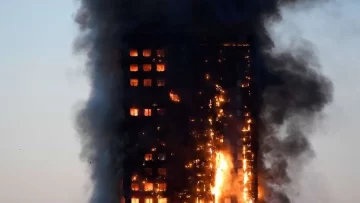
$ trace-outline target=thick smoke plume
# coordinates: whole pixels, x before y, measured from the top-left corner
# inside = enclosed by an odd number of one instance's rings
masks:
[[[261,157],[260,161],[262,181],[265,191],[265,201],[275,203],[286,203],[291,201],[284,191],[284,187],[292,181],[287,173],[289,164],[301,162],[304,154],[312,150],[306,135],[309,125],[314,121],[316,116],[332,98],[332,86],[328,79],[320,74],[317,61],[310,45],[306,43],[287,52],[274,54],[270,51],[274,45],[266,29],[266,22],[281,20],[280,10],[281,6],[299,4],[303,3],[312,4],[318,1],[296,0],[197,0],[201,9],[194,11],[196,15],[203,16],[198,23],[206,24],[213,20],[220,22],[247,22],[250,28],[254,33],[254,47],[258,52],[254,62],[263,77],[262,110],[260,115],[262,124],[260,144]],[[119,183],[123,174],[123,161],[127,154],[132,152],[124,149],[128,138],[121,130],[121,123],[124,111],[121,107],[121,98],[127,95],[122,91],[121,68],[118,67],[121,61],[122,36],[129,32],[141,23],[145,23],[151,20],[169,27],[176,25],[185,25],[191,23],[191,6],[196,0],[82,0],[76,19],[80,29],[79,37],[75,42],[75,51],[87,54],[88,60],[87,65],[91,81],[92,91],[90,97],[83,110],[79,112],[77,125],[81,135],[83,147],[82,157],[88,161],[91,168],[92,179],[94,186],[89,203],[119,203]],[[283,136],[278,136],[280,130],[285,128]]]

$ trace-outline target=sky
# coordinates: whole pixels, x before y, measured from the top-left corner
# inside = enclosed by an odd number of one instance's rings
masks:
[[[0,146],[0,202],[13,203],[25,202],[30,203],[85,203],[91,187],[88,170],[79,157],[80,143],[74,127],[74,115],[77,108],[89,95],[89,84],[84,73],[83,58],[72,54],[72,43],[77,33],[76,27],[72,20],[77,7],[76,1],[68,0],[57,1],[41,0],[14,0],[10,1],[0,0]],[[310,136],[317,155],[315,159],[306,166],[296,185],[296,191],[300,193],[294,197],[296,203],[327,203],[356,202],[360,197],[360,164],[358,160],[360,138],[359,133],[358,115],[360,114],[360,87],[358,78],[360,74],[360,54],[358,50],[360,46],[360,0],[334,0],[329,3],[307,10],[289,8],[283,9],[284,21],[278,24],[272,24],[269,28],[279,50],[293,46],[294,37],[301,37],[314,43],[324,73],[331,78],[335,86],[335,101],[324,111],[324,119],[318,122],[315,130]]]

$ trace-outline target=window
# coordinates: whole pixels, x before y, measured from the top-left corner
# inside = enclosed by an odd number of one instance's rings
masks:
[[[153,203],[153,199],[151,198],[145,198],[145,203]]]
[[[167,198],[158,198],[158,203],[167,203]]]
[[[137,72],[138,70],[138,65],[136,64],[131,64],[130,67],[130,72]]]
[[[150,109],[144,109],[144,115],[147,116],[151,116],[152,114],[152,110]]]
[[[242,83],[240,80],[237,80],[237,86],[240,87],[241,87]]]
[[[139,191],[140,188],[138,183],[132,183],[131,186],[132,191]]]
[[[148,175],[152,175],[152,169],[150,168],[145,168],[145,173]]]
[[[155,52],[157,53],[157,57],[164,57],[165,55],[165,53],[163,49],[159,49]]]
[[[151,64],[143,64],[143,70],[144,72],[148,72],[151,71],[152,67],[151,68]]]
[[[130,86],[131,86],[135,87],[139,85],[139,83],[138,79],[130,79]]]
[[[152,159],[152,154],[145,154],[145,161],[151,161]]]
[[[160,115],[164,115],[165,114],[165,110],[162,108],[157,108],[157,114]]]
[[[138,55],[138,51],[135,49],[131,49],[129,54],[130,54],[131,57],[137,57]]]
[[[144,189],[146,191],[153,191],[153,187],[154,189],[153,184],[154,183],[151,183],[147,182],[146,184],[145,182]]]
[[[152,86],[152,80],[150,79],[144,79],[143,84],[145,87],[149,87]]]
[[[149,49],[144,49],[143,52],[143,56],[146,57],[150,57],[151,55],[151,50]]]
[[[130,115],[133,116],[139,116],[139,109],[135,108],[130,108]]]
[[[157,64],[156,67],[157,71],[160,72],[164,72],[165,70],[165,64]]]
[[[166,160],[166,154],[159,154],[158,157],[159,160]]]
[[[161,176],[166,176],[166,168],[158,168],[158,174]]]
[[[165,85],[165,81],[160,79],[161,80],[157,80],[157,86],[161,87]]]
[[[140,202],[139,198],[131,198],[131,203],[139,203]]]
[[[158,189],[157,187],[158,191],[166,191],[166,183],[158,183]]]
[[[241,110],[236,110],[236,114],[237,116],[241,116]]]

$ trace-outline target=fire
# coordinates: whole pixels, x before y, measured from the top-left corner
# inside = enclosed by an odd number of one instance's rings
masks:
[[[231,163],[230,157],[225,154],[224,152],[220,151],[216,153],[216,161],[215,168],[216,166],[215,179],[215,184],[213,188],[212,189],[212,193],[215,197],[215,203],[219,203],[222,196],[225,190],[226,189],[225,184],[230,175],[231,168],[232,168],[230,163]]]
[[[179,103],[180,102],[180,98],[178,94],[177,94],[172,91],[169,93],[169,95],[170,99],[174,102]]]

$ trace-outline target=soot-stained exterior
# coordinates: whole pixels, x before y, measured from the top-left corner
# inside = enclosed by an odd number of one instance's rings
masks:
[[[195,27],[181,30],[168,28],[164,31],[155,25],[145,25],[138,28],[124,37],[125,46],[123,46],[121,67],[123,72],[124,90],[123,107],[125,111],[125,119],[122,124],[124,131],[129,137],[126,147],[127,156],[124,162],[125,173],[121,188],[123,196],[122,201],[128,203],[171,203],[184,202],[209,203],[215,201],[211,186],[215,178],[214,170],[210,170],[213,157],[210,146],[217,148],[229,148],[232,154],[234,167],[233,173],[242,173],[244,159],[253,162],[249,170],[255,178],[251,180],[252,196],[257,199],[257,171],[256,167],[257,147],[256,117],[257,113],[256,104],[257,93],[256,76],[251,60],[253,53],[251,36],[242,25]],[[228,115],[220,120],[217,116],[218,112],[211,108],[219,102],[224,102],[220,110]],[[225,197],[222,201],[229,202],[230,197]],[[224,92],[223,96],[216,96],[218,92]],[[217,138],[213,139],[211,134],[215,134]]]

